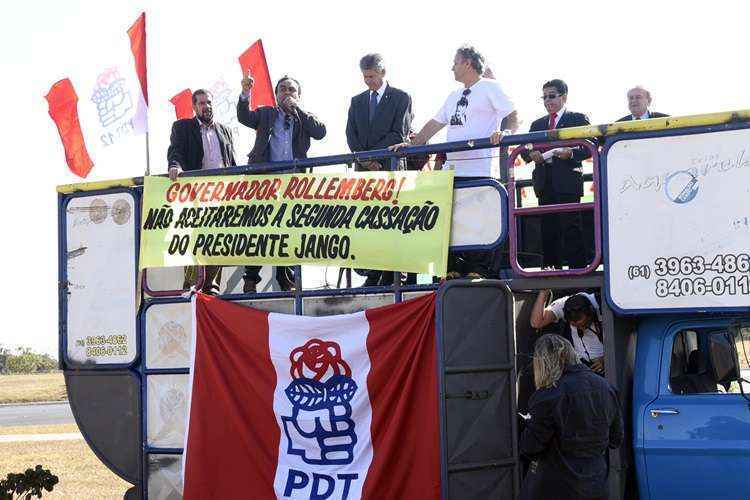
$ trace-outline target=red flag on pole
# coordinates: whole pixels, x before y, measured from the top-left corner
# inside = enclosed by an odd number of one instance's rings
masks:
[[[188,118],[193,118],[194,114],[192,106],[192,90],[188,88],[183,90],[171,98],[170,101],[174,106],[177,120]]]
[[[56,124],[65,152],[66,162],[73,173],[81,177],[85,178],[93,167],[93,163],[87,151],[79,120],[77,105],[78,97],[70,80],[66,78],[53,84],[45,98],[49,105],[49,115]]]
[[[144,11],[127,31],[130,40],[131,48],[134,58],[136,72],[139,80],[144,100],[148,106],[147,75],[146,37],[146,28],[145,13]]]
[[[248,48],[243,54],[239,56],[239,63],[242,70],[243,76],[250,74],[254,80],[254,84],[251,92],[250,107],[253,110],[261,106],[274,106],[275,99],[266,58],[263,47],[262,41],[259,39]]]

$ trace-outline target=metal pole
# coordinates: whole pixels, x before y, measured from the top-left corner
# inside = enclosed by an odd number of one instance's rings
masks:
[[[146,167],[145,171],[144,176],[150,176],[150,156],[149,137],[149,133],[147,129],[146,134]]]

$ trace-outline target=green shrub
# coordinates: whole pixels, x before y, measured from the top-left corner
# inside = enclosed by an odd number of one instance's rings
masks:
[[[52,371],[58,369],[58,364],[56,360],[47,354],[42,354],[34,352],[28,347],[18,347],[14,352],[9,349],[0,346],[0,373],[11,374],[26,374]]]

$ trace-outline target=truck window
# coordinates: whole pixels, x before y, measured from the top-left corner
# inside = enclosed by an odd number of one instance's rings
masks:
[[[670,366],[670,390],[676,394],[718,393],[717,385],[712,379],[708,364],[708,357],[706,352],[701,350],[698,340],[698,332],[691,330],[680,331],[675,337],[672,350]]]
[[[739,334],[736,342],[738,354],[741,376],[743,380],[743,389],[746,394],[750,394],[750,327],[743,327],[739,329]],[[740,393],[740,388],[738,382],[732,382],[729,392]]]
[[[701,331],[685,330],[678,333],[674,338],[670,364],[670,390],[675,394],[740,393],[740,388],[738,382],[734,382],[727,387],[718,383],[714,380],[707,349],[707,343],[700,340]],[[746,380],[750,380],[750,327],[739,328],[738,336],[736,344],[742,377]],[[745,383],[743,387],[746,392],[750,392],[750,384]]]

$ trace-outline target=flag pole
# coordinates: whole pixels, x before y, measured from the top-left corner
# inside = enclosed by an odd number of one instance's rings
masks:
[[[145,140],[146,148],[146,167],[144,175],[146,176],[150,176],[150,157],[149,136],[149,131],[147,130],[145,135],[146,137],[146,142]]]
[[[146,25],[146,16],[144,10],[133,24],[127,31],[130,43],[135,69],[140,85],[143,100],[146,107],[146,163],[145,176],[150,176],[150,160],[148,122],[148,103],[147,70],[147,48]]]

